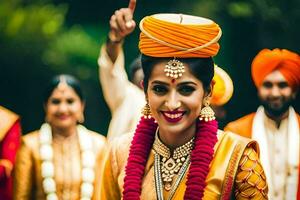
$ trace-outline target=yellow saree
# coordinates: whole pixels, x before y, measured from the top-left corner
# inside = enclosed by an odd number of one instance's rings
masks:
[[[259,152],[256,142],[239,136],[229,132],[220,132],[218,139],[218,141],[215,146],[215,152],[214,157],[210,165],[210,170],[206,179],[206,186],[203,199],[211,200],[214,199],[228,199],[232,197],[235,199],[247,199],[251,198],[256,199],[267,199],[267,187],[264,173],[258,158]],[[132,135],[125,135],[114,141],[111,145],[110,151],[106,159],[100,193],[97,195],[98,199],[105,200],[113,200],[122,199],[123,181],[125,174],[125,168]],[[151,150],[145,169],[140,200],[153,200],[157,199],[154,176],[154,154]],[[172,199],[183,199],[186,188],[187,175],[185,176],[180,183]],[[164,189],[164,200],[168,197],[169,193]]]

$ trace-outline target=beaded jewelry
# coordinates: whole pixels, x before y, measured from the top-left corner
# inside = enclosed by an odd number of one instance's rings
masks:
[[[58,200],[58,197],[56,193],[56,184],[54,178],[54,173],[55,173],[53,161],[52,135],[50,124],[44,123],[41,127],[39,133],[40,149],[39,149],[42,162],[41,167],[41,173],[43,180],[43,189],[46,194],[46,200]],[[90,144],[92,143],[92,139],[88,136],[86,128],[78,124],[77,130],[81,152],[81,163],[82,169],[81,174],[82,178],[81,189],[81,199],[90,200],[92,196],[94,187],[93,186],[95,175],[94,173],[95,157],[94,153],[92,152],[92,148]]]
[[[194,145],[194,137],[188,142],[181,146],[176,148],[174,151],[172,157],[170,151],[168,147],[163,144],[158,137],[158,135],[157,134],[153,145],[153,149],[155,153],[158,157],[160,161],[158,163],[159,167],[161,170],[161,176],[164,183],[164,189],[168,191],[172,189],[173,178],[176,174],[180,174],[179,171],[183,166],[187,159],[188,155],[190,155]]]
[[[165,67],[164,71],[167,77],[170,77],[175,79],[180,78],[185,71],[185,67],[182,62],[181,62],[178,60],[174,58],[174,59],[169,61],[165,66]]]

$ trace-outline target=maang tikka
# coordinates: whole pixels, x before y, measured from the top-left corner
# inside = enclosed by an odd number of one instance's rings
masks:
[[[185,67],[182,62],[174,58],[175,59],[170,60],[165,66],[165,67],[164,71],[167,77],[175,78],[176,79],[182,76],[182,75],[185,71]]]

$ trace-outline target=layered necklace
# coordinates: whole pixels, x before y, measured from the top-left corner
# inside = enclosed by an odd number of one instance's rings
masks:
[[[173,184],[172,188],[181,182],[180,178],[181,174],[187,173],[186,189],[184,196],[184,200],[194,200],[201,199],[204,195],[204,189],[206,186],[205,180],[209,171],[209,166],[213,158],[214,151],[214,147],[217,141],[217,129],[218,127],[216,119],[211,121],[205,122],[197,121],[197,125],[194,143],[194,147],[184,161],[181,168],[178,172],[178,177]],[[151,149],[153,149],[155,138],[155,133],[157,130],[157,125],[153,118],[147,119],[142,117],[135,132],[130,148],[125,171],[123,197],[124,200],[140,200],[140,196],[141,194],[145,168]],[[163,186],[162,181],[162,177],[157,177],[157,194],[161,200],[162,198]],[[155,176],[161,174],[161,155],[156,156],[156,172]],[[185,169],[185,165],[189,166],[189,170]]]
[[[42,161],[41,166],[41,175],[43,179],[42,186],[43,184],[43,189],[46,195],[46,200],[58,200],[58,197],[56,193],[56,183],[54,179],[54,173],[55,173],[53,161],[52,133],[50,125],[45,122],[41,127],[39,132],[40,152],[40,156]],[[95,177],[94,170],[95,160],[95,156],[92,150],[92,138],[88,134],[88,130],[84,126],[78,125],[77,127],[77,131],[81,153],[81,163],[82,169],[81,173],[82,181],[80,189],[81,197],[80,199],[89,200],[91,199],[94,189],[93,184]]]
[[[172,199],[180,183],[187,173],[190,162],[190,154],[194,146],[194,137],[189,141],[183,145],[175,149],[172,155],[169,148],[161,142],[158,136],[157,131],[156,133],[155,140],[153,144],[153,149],[155,157],[154,164],[155,186],[157,194],[158,200],[163,200],[163,189],[169,191],[168,200]],[[178,173],[177,179],[174,182],[173,179]]]

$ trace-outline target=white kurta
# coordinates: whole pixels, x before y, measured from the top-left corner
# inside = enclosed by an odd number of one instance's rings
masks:
[[[98,60],[99,70],[99,75],[100,81],[102,88],[104,97],[110,109],[112,117],[109,126],[107,137],[108,140],[112,140],[113,138],[122,134],[130,132],[134,132],[137,124],[141,116],[141,111],[145,103],[145,99],[144,92],[139,88],[128,80],[128,77],[126,73],[125,68],[124,54],[122,50],[120,52],[115,62],[113,63],[108,55],[106,51],[106,45],[103,45],[101,48],[100,56]]]
[[[299,127],[296,115],[294,110],[290,108],[288,117],[282,120],[279,127],[277,127],[276,123],[265,115],[264,110],[261,106],[255,115],[253,125],[253,139],[257,140],[260,146],[261,152],[261,160],[266,174],[269,190],[269,199],[276,200],[296,200],[297,190],[299,158]]]

